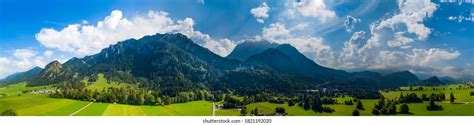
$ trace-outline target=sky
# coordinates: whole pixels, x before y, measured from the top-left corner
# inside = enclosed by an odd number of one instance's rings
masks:
[[[144,36],[159,33],[182,33],[220,56],[227,56],[237,44],[247,41],[268,41],[273,43],[288,44],[292,45],[309,58],[321,65],[353,72],[367,70],[375,71],[385,74],[397,71],[409,70],[421,78],[433,76],[450,76],[455,78],[470,79],[474,78],[474,4],[474,0],[132,0],[67,0],[0,0],[0,78],[19,72],[26,71],[36,66],[42,67],[54,60],[65,62],[73,57],[82,57],[100,52],[100,50],[118,42],[131,38],[138,39]]]

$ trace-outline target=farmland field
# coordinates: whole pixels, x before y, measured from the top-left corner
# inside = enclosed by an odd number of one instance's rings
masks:
[[[70,115],[79,116],[208,116],[212,115],[212,102],[206,101],[196,101],[184,103],[180,103],[162,106],[139,106],[118,104],[106,103],[92,103],[88,105],[91,102],[66,99],[51,98],[44,94],[28,94],[20,92],[26,90],[34,90],[53,87],[48,86],[36,87],[25,87],[25,82],[8,86],[0,89],[0,93],[4,93],[7,95],[0,98],[0,111],[8,109],[15,109],[18,115],[25,116],[66,116]],[[428,102],[420,103],[409,103],[410,110],[411,114],[396,114],[400,116],[404,115],[415,116],[474,116],[474,102],[473,104],[474,96],[470,96],[469,93],[474,90],[469,88],[457,89],[458,85],[449,85],[451,86],[424,87],[424,90],[410,90],[403,88],[399,91],[394,91],[382,92],[383,96],[389,99],[394,99],[399,97],[400,93],[406,94],[415,93],[418,95],[422,94],[441,93],[445,93],[447,97],[452,92],[456,98],[456,104],[449,103],[448,99],[442,102],[435,102],[442,106],[444,110],[438,111],[429,111],[425,108]],[[347,100],[352,100],[353,98],[346,96],[346,97],[335,98],[339,104],[329,105],[324,105],[332,108],[336,111],[332,113],[317,113],[311,110],[305,110],[301,107],[297,105],[291,107],[286,104],[277,104],[266,102],[253,103],[246,106],[249,113],[246,115],[250,115],[250,111],[258,107],[260,113],[265,114],[270,114],[274,112],[276,107],[284,107],[289,116],[350,116],[356,105],[344,105],[343,102]],[[371,110],[378,100],[374,99],[361,99],[365,110],[359,110],[361,115],[368,116],[372,115]],[[240,116],[240,110],[236,109],[219,109],[215,111],[215,115],[220,116]],[[110,85],[99,85],[107,82],[97,81],[95,88],[106,87]],[[217,104],[222,106],[223,102],[217,102]],[[401,105],[397,105],[398,110]]]
[[[0,87],[0,94],[6,94],[7,96],[11,95],[18,94],[22,93],[23,91],[27,91],[43,89],[49,89],[53,87],[51,86],[44,86],[30,87],[26,87],[27,82],[23,82],[21,83],[20,83],[8,85],[5,87]]]

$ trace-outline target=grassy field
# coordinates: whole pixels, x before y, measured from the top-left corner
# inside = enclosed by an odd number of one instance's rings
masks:
[[[30,87],[26,87],[27,82],[23,82],[21,83],[13,84],[3,87],[0,88],[0,94],[6,94],[7,96],[16,95],[22,93],[24,91],[29,91],[43,89],[50,89],[54,87],[50,86],[44,86]]]
[[[137,106],[117,104],[101,103],[94,103],[76,114],[74,116],[210,116],[212,111],[212,103],[205,101],[195,101],[193,102],[167,105],[165,106]],[[45,95],[34,95],[26,94],[21,96],[14,96],[4,97],[0,98],[0,111],[6,110],[11,108],[17,111],[18,115],[25,116],[67,116],[73,113],[86,106],[89,102],[66,99],[60,99],[50,98]]]
[[[113,82],[107,83],[107,81],[103,74],[99,74],[98,77],[97,81],[92,84],[86,87],[88,88],[88,89],[101,91],[102,89],[112,87],[119,88],[136,87],[136,86],[131,84],[125,83],[121,83]],[[88,79],[89,78],[86,78],[82,81],[87,83]]]
[[[0,112],[9,109],[15,109],[18,115],[27,116],[68,116],[77,111],[76,116],[208,116],[212,115],[212,102],[204,101],[199,101],[161,106],[137,106],[106,103],[93,103],[87,106],[90,102],[66,99],[49,98],[46,94],[18,94],[25,90],[34,90],[48,88],[54,88],[50,86],[34,87],[25,87],[26,83],[19,83],[10,85],[0,89],[0,93],[4,93],[9,96],[0,97]],[[463,89],[456,89],[459,85],[449,85],[451,86],[424,87],[424,91],[408,91],[410,90],[402,87],[402,91],[397,91],[382,92],[383,95],[389,99],[397,99],[401,92],[405,94],[414,93],[419,95],[424,94],[439,93],[444,92],[449,99],[449,93],[453,92],[456,98],[457,104],[450,104],[447,100],[443,102],[437,102],[437,104],[443,106],[444,110],[438,111],[426,111],[427,102],[421,103],[415,103],[409,104],[411,114],[398,114],[396,115],[423,116],[474,116],[474,96],[470,96],[469,92],[474,90],[465,88]],[[267,102],[260,102],[247,105],[248,112],[258,107],[260,113],[268,114],[273,113],[276,107],[284,107],[289,116],[350,116],[356,105],[346,105],[342,104],[330,105],[324,105],[336,110],[332,113],[317,113],[311,110],[305,110],[297,105],[290,107],[286,104],[275,104]],[[378,100],[367,100],[362,100],[365,110],[360,110],[361,115],[369,116],[372,115],[371,110]],[[215,111],[216,116],[236,116],[240,115],[240,110],[224,110],[220,109]],[[104,80],[102,75],[98,81],[90,86],[97,89],[109,86],[118,86],[107,84]],[[334,98],[340,103],[353,98],[345,97],[343,98]],[[121,87],[135,87],[129,84],[123,84]],[[218,102],[215,104],[222,104],[222,102]]]
[[[423,94],[427,94],[428,96],[432,93],[445,93],[446,96],[446,100],[442,102],[436,102],[437,104],[442,106],[445,110],[437,111],[429,111],[425,108],[428,102],[420,103],[412,103],[408,104],[410,109],[411,114],[396,114],[398,115],[421,116],[474,116],[474,96],[470,96],[470,92],[474,90],[469,88],[465,85],[461,85],[461,87],[463,89],[457,89],[460,85],[445,85],[447,86],[423,87],[424,89],[420,91],[411,91],[406,87],[402,87],[402,91],[396,91],[382,92],[382,95],[388,99],[395,99],[399,97],[401,93],[405,94],[416,93],[419,97]],[[335,109],[335,112],[331,113],[317,113],[310,110],[305,111],[302,107],[296,106],[289,107],[287,104],[276,104],[265,102],[260,102],[247,105],[247,108],[249,112],[257,107],[258,107],[260,113],[268,114],[273,113],[276,107],[284,107],[289,116],[348,116],[352,115],[352,111],[355,109],[355,105],[346,105],[342,104],[330,105],[324,105]],[[372,100],[364,99],[362,100],[365,110],[359,110],[360,114],[366,116],[372,116],[371,110],[377,102],[379,100]],[[449,103],[449,95],[452,91],[456,99],[455,102],[459,104],[453,104]],[[346,100],[353,99],[350,97],[346,97],[344,98],[336,98],[338,103],[342,103]],[[222,112],[223,115],[235,116],[240,114],[234,113]],[[397,109],[399,109],[401,105],[397,105]],[[417,89],[418,87],[412,87]]]
[[[18,115],[27,116],[41,116],[45,115],[50,116],[66,116],[70,114],[83,106],[87,105],[87,102],[65,99],[60,99],[48,98],[47,95],[42,94],[34,95],[29,94],[25,94],[20,96],[12,96],[4,97],[0,98],[0,111],[7,109],[15,109]]]
[[[93,103],[93,104],[89,106],[83,110],[74,115],[75,116],[102,116],[102,115],[109,105],[108,103]]]
[[[467,88],[465,85],[461,85],[461,88],[462,89],[458,89],[459,85],[448,85],[444,86],[428,87],[423,87],[423,91],[417,91],[415,90],[411,91],[406,87],[401,87],[402,91],[396,91],[382,92],[383,95],[388,98],[395,99],[393,98],[397,98],[400,96],[400,92],[401,93],[405,94],[416,93],[420,98],[422,94],[430,95],[433,93],[435,94],[440,93],[444,93],[446,97],[446,101],[448,101],[450,93],[453,93],[456,99],[456,102],[473,102],[474,104],[474,96],[470,96],[470,92],[474,90],[474,89]],[[411,88],[417,88],[420,86],[415,86]]]

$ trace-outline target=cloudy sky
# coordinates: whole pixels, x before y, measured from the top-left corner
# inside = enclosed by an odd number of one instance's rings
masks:
[[[229,54],[236,45],[244,41],[255,41],[264,40],[276,43],[289,43],[319,64],[329,67],[351,71],[371,70],[383,73],[405,70],[410,70],[422,78],[434,75],[441,76],[451,76],[457,78],[474,78],[474,0],[322,0],[158,0],[111,1],[97,0],[66,1],[62,0],[0,0],[0,78],[38,66],[42,67],[53,60],[64,62],[73,57],[81,57],[97,53],[102,49],[123,40],[159,33],[183,33],[201,45],[222,56]]]

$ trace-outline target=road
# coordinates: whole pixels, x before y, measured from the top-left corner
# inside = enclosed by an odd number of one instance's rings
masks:
[[[78,113],[83,110],[89,106],[93,104],[93,102],[90,102],[90,103],[78,110],[70,114],[69,116],[72,116]]]
[[[215,109],[216,111],[215,107],[215,103],[213,101],[212,108],[212,116],[215,116]]]

